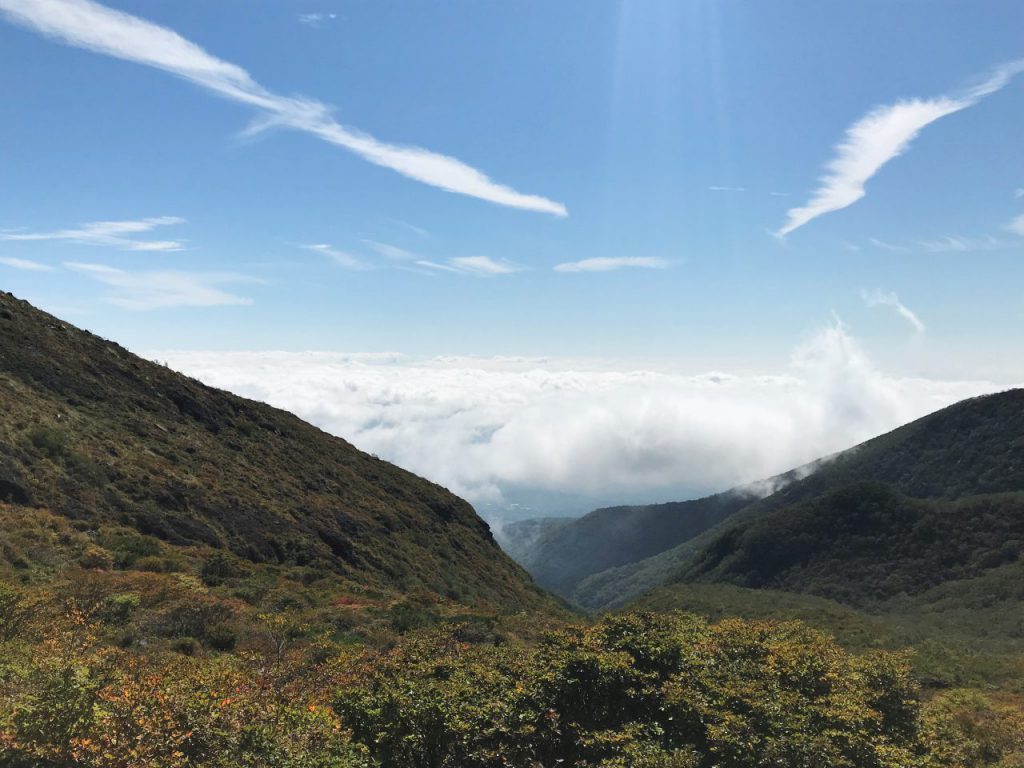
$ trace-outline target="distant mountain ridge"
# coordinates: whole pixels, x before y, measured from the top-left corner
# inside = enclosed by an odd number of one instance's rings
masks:
[[[425,589],[466,604],[487,604],[515,609],[533,606],[547,600],[525,572],[498,549],[488,527],[468,504],[445,489],[369,455],[283,411],[203,385],[45,313],[7,293],[0,293],[0,501],[48,509],[72,520],[127,526],[176,546],[202,546],[226,550],[253,562],[295,564],[331,570],[357,583],[400,590]]]
[[[605,519],[613,510],[595,512],[546,536],[526,563],[540,581],[583,607],[595,610],[620,606],[661,585],[702,582],[802,592],[836,599],[851,605],[869,605],[905,594],[918,594],[954,581],[979,578],[992,569],[1018,563],[1024,533],[1024,389],[965,400],[820,462],[812,472],[791,473],[775,492],[761,498],[747,497],[719,517],[701,514],[703,505],[731,494],[660,507],[667,515],[698,511],[689,521],[660,521],[654,508],[621,508],[618,524],[625,538],[610,537],[589,550],[617,552],[614,564],[599,570],[608,559],[599,554],[590,568],[578,565],[583,530],[602,535],[617,528]],[[628,558],[636,541],[649,541],[660,550],[647,557]],[[630,525],[654,520],[637,532]],[[557,574],[573,574],[560,582]]]
[[[578,585],[593,575],[655,556],[695,537],[757,500],[811,473],[827,458],[762,481],[742,485],[718,494],[689,501],[601,508],[578,518],[545,518],[529,519],[510,524],[503,531],[501,543],[512,556],[530,571],[541,585],[563,596],[570,596]]]

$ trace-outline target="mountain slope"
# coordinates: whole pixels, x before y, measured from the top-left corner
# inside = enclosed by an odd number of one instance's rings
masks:
[[[567,597],[579,583],[589,576],[607,569],[644,559],[690,539],[719,522],[751,502],[751,496],[737,492],[727,492],[697,500],[664,504],[614,507],[598,509],[578,519],[546,530],[521,560],[540,585]]]
[[[696,555],[693,564],[675,577],[680,581],[704,581],[809,593],[861,607],[902,595],[915,595],[949,581],[976,577],[986,570],[1018,560],[1024,543],[1024,493],[984,494],[952,501],[908,498],[882,483],[855,483],[757,518],[727,531]]]
[[[0,293],[0,501],[49,509],[75,521],[126,526],[176,546],[201,546],[228,551],[254,562],[294,564],[332,571],[356,583],[403,590],[425,589],[467,604],[489,604],[512,608],[536,605],[545,599],[526,574],[498,549],[487,526],[468,504],[442,488],[369,455],[283,411],[208,387],[53,318],[6,293]]]
[[[749,505],[694,538],[654,556],[590,576],[574,588],[571,598],[592,610],[620,605],[661,584],[697,580],[803,589],[815,578],[808,570],[827,574],[838,567],[862,580],[848,589],[844,599],[862,602],[895,594],[901,581],[921,590],[947,578],[961,578],[1008,561],[1022,512],[1017,492],[1024,491],[1024,390],[1014,390],[960,402],[824,461],[810,474]],[[971,521],[970,542],[958,546],[957,514]],[[873,516],[869,507],[876,502],[893,507],[893,516]],[[864,568],[880,572],[895,568],[886,587],[881,576],[867,577]],[[850,518],[864,522],[864,530],[843,531]],[[917,547],[916,553],[885,554],[896,546]],[[930,544],[925,537],[930,526],[937,532]],[[832,586],[814,593],[835,596]],[[816,543],[807,540],[814,523]],[[1009,494],[984,500],[978,496]],[[870,498],[876,490],[885,500]]]

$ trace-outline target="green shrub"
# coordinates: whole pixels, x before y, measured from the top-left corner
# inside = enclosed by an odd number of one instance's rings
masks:
[[[201,651],[201,644],[195,639],[191,637],[181,637],[175,639],[171,644],[171,648],[182,655],[190,657],[198,655]]]
[[[44,455],[53,460],[62,459],[69,454],[67,433],[54,427],[38,426],[29,431],[28,436],[30,443]]]
[[[29,628],[32,618],[36,614],[38,607],[24,590],[5,583],[0,582],[0,642],[6,642],[24,636]]]
[[[206,586],[220,586],[227,580],[244,577],[247,573],[247,569],[240,564],[237,559],[223,552],[217,552],[204,560],[200,570],[200,577]]]
[[[113,555],[107,550],[101,547],[94,545],[87,545],[83,551],[79,559],[79,565],[83,568],[89,570],[109,570],[113,567],[114,561]]]
[[[186,565],[181,559],[173,557],[159,556],[144,556],[135,561],[134,568],[136,570],[155,573],[176,573],[186,570]]]
[[[141,597],[135,593],[117,593],[106,598],[100,617],[109,624],[122,625],[128,622],[141,605]]]
[[[774,765],[796,768],[903,768],[920,765],[927,750],[907,660],[899,655],[850,656],[824,635],[797,624],[757,623],[732,620],[713,625],[688,615],[629,615],[606,619],[593,627],[568,627],[536,645],[473,645],[457,640],[451,629],[412,634],[394,651],[372,659],[365,681],[339,691],[333,705],[355,737],[384,768],[483,768],[496,765],[634,766],[752,768]]]
[[[223,652],[231,651],[236,647],[238,639],[238,633],[233,628],[223,625],[210,628],[206,634],[206,642],[212,649]]]

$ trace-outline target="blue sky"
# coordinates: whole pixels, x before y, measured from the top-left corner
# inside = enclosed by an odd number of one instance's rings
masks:
[[[67,1],[4,0],[0,26],[0,227],[9,235],[65,232],[64,239],[0,241],[0,280],[6,288],[134,348],[397,350],[417,354],[528,354],[659,358],[752,368],[782,358],[796,340],[836,312],[885,359],[920,374],[1014,376],[1005,359],[1022,356],[1022,238],[1006,228],[1024,210],[1023,77],[932,123],[866,182],[866,195],[849,207],[817,217],[779,240],[789,209],[807,204],[845,132],[871,111],[907,99],[954,98],[1023,56],[1024,6],[1014,2],[564,2],[112,2],[105,6]],[[107,23],[112,8],[174,32],[222,62],[243,68],[260,88],[283,98],[299,95],[331,108],[331,120],[390,144],[414,146],[457,159],[518,194],[543,198],[540,210],[496,203],[412,179],[302,130],[277,126],[246,136],[246,127],[269,112],[140,62],[87,49],[81,28]],[[121,243],[85,243],[65,234],[91,222],[171,220],[132,237],[181,243],[181,250],[129,250]],[[862,291],[894,293],[927,327],[908,360],[909,337],[922,335],[889,308],[864,302]],[[610,271],[555,271],[556,265],[594,259],[637,260]],[[187,288],[155,299],[145,286],[177,272]],[[53,267],[52,271],[25,270],[23,260]],[[68,269],[66,263],[120,270]],[[564,204],[567,217],[542,209]]]

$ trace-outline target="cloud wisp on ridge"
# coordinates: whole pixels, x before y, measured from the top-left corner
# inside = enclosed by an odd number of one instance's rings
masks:
[[[262,282],[254,278],[239,274],[218,272],[154,271],[128,271],[101,264],[74,262],[67,262],[63,265],[68,269],[85,275],[114,289],[104,300],[109,303],[127,310],[148,310],[177,307],[206,307],[230,305],[248,305],[253,303],[252,299],[227,292],[218,287],[225,284],[249,283]]]
[[[666,269],[670,264],[669,260],[659,257],[595,257],[572,262],[559,263],[553,267],[554,271],[567,273],[586,272],[606,272],[629,268],[658,269]]]
[[[1005,87],[1012,78],[1024,71],[1024,58],[1000,66],[984,81],[958,94],[928,99],[911,99],[875,108],[847,129],[844,139],[836,148],[836,155],[826,166],[826,173],[821,180],[821,185],[806,204],[789,210],[786,223],[773,234],[782,238],[820,216],[846,208],[865,196],[865,184],[888,162],[906,151],[922,129],[941,118],[975,105],[985,97]]]
[[[13,22],[66,44],[166,71],[231,100],[256,108],[261,114],[246,131],[250,136],[270,127],[281,126],[305,132],[347,150],[376,165],[383,166],[424,184],[505,206],[563,216],[568,215],[564,205],[541,196],[526,194],[494,181],[479,170],[455,158],[413,146],[387,143],[334,121],[327,106],[312,99],[282,96],[265,89],[243,68],[214,56],[170,29],[89,0],[0,0],[0,13]]]
[[[911,325],[916,332],[921,333],[927,328],[915,313],[902,303],[895,292],[887,292],[877,289],[872,291],[862,290],[861,294],[862,298],[869,307],[885,306],[893,308],[899,315]]]
[[[185,219],[173,216],[163,216],[135,220],[113,221],[97,221],[83,224],[76,228],[38,233],[28,233],[17,231],[0,231],[0,240],[11,241],[63,241],[81,244],[113,247],[124,250],[141,251],[159,251],[163,252],[183,250],[184,246],[181,242],[169,240],[159,241],[137,239],[133,236],[147,233],[158,227],[184,223]]]

